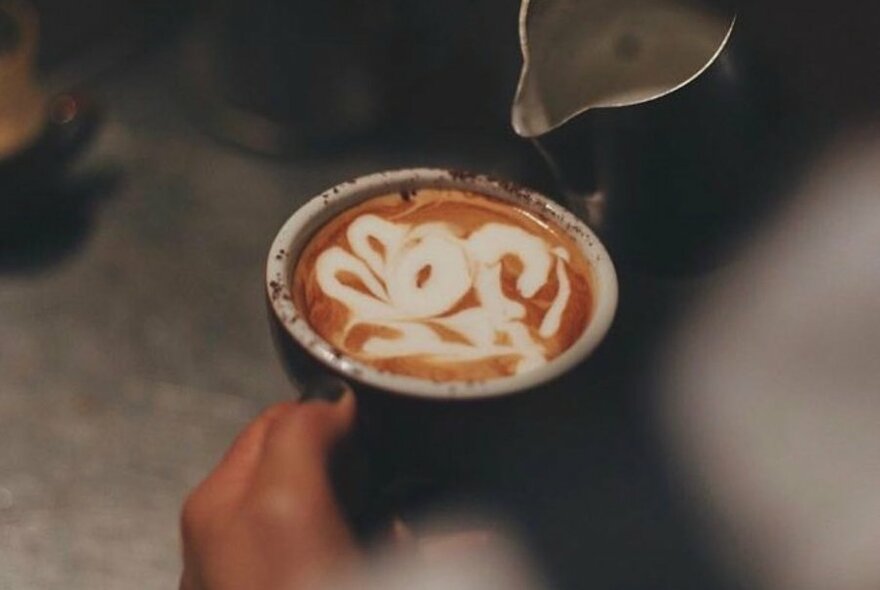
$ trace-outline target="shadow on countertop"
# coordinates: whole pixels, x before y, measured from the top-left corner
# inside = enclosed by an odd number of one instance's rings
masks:
[[[120,171],[112,168],[92,172],[62,184],[23,192],[20,197],[26,203],[16,208],[13,214],[4,213],[0,222],[0,274],[15,273],[35,273],[62,262],[75,253],[87,239],[92,229],[96,210],[100,203],[114,193],[119,184],[121,176]],[[53,203],[52,207],[44,207],[44,203]]]
[[[52,100],[46,130],[36,142],[0,162],[0,273],[15,273],[34,272],[61,261],[76,251],[89,234],[96,206],[117,188],[122,172],[111,166],[72,171],[73,165],[93,139],[100,123],[98,111],[88,100],[72,95],[62,95]]]

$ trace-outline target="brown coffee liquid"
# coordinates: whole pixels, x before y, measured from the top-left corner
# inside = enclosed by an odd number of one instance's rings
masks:
[[[294,301],[313,329],[342,353],[383,371],[438,381],[482,380],[514,375],[542,366],[569,348],[583,332],[590,319],[593,304],[591,267],[575,242],[560,227],[505,201],[466,191],[427,189],[374,197],[342,213],[315,232],[293,269]]]

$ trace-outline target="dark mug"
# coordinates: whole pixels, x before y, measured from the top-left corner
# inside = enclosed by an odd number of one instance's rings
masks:
[[[527,420],[537,401],[566,389],[583,387],[564,379],[586,360],[603,339],[613,320],[617,302],[617,281],[614,267],[602,244],[580,219],[553,201],[530,190],[483,176],[430,169],[416,169],[373,174],[338,186],[318,195],[295,212],[282,227],[270,250],[266,272],[269,317],[278,351],[291,378],[303,393],[329,376],[346,380],[355,392],[358,406],[357,445],[367,455],[372,478],[381,489],[408,488],[422,484],[435,485],[448,489],[477,480],[490,458],[492,432],[498,432],[498,425],[510,420]],[[384,372],[349,357],[319,336],[306,321],[293,296],[293,270],[302,251],[317,230],[339,214],[372,197],[422,188],[459,189],[498,198],[562,228],[582,251],[591,268],[593,301],[590,319],[582,334],[567,350],[544,365],[513,376],[479,381],[453,381],[441,382]]]

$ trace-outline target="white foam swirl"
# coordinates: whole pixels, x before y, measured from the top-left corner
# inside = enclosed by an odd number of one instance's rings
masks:
[[[324,293],[345,305],[349,312],[346,334],[356,325],[365,323],[393,329],[398,336],[391,338],[373,336],[363,344],[362,352],[376,358],[386,358],[425,355],[447,362],[478,360],[510,355],[518,357],[516,372],[523,372],[547,362],[543,345],[531,335],[523,320],[526,314],[525,306],[503,294],[501,283],[502,258],[508,254],[517,257],[523,266],[515,288],[525,299],[533,297],[547,282],[554,265],[559,288],[553,302],[543,318],[539,330],[540,338],[550,338],[560,330],[563,313],[572,294],[566,267],[569,257],[564,248],[555,248],[543,239],[515,226],[489,222],[463,240],[450,224],[435,222],[413,225],[393,223],[370,213],[357,218],[349,226],[346,234],[351,252],[336,245],[322,252],[316,260],[317,281]],[[480,304],[447,315],[473,287]],[[345,274],[355,276],[370,293],[365,293],[344,283]],[[460,337],[451,340],[441,337],[442,330],[451,331]]]

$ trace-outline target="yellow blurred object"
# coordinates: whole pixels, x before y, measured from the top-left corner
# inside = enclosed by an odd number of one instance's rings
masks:
[[[47,123],[47,98],[36,77],[35,64],[39,32],[39,21],[37,11],[30,3],[23,0],[0,0],[0,159],[11,156],[37,139]]]

